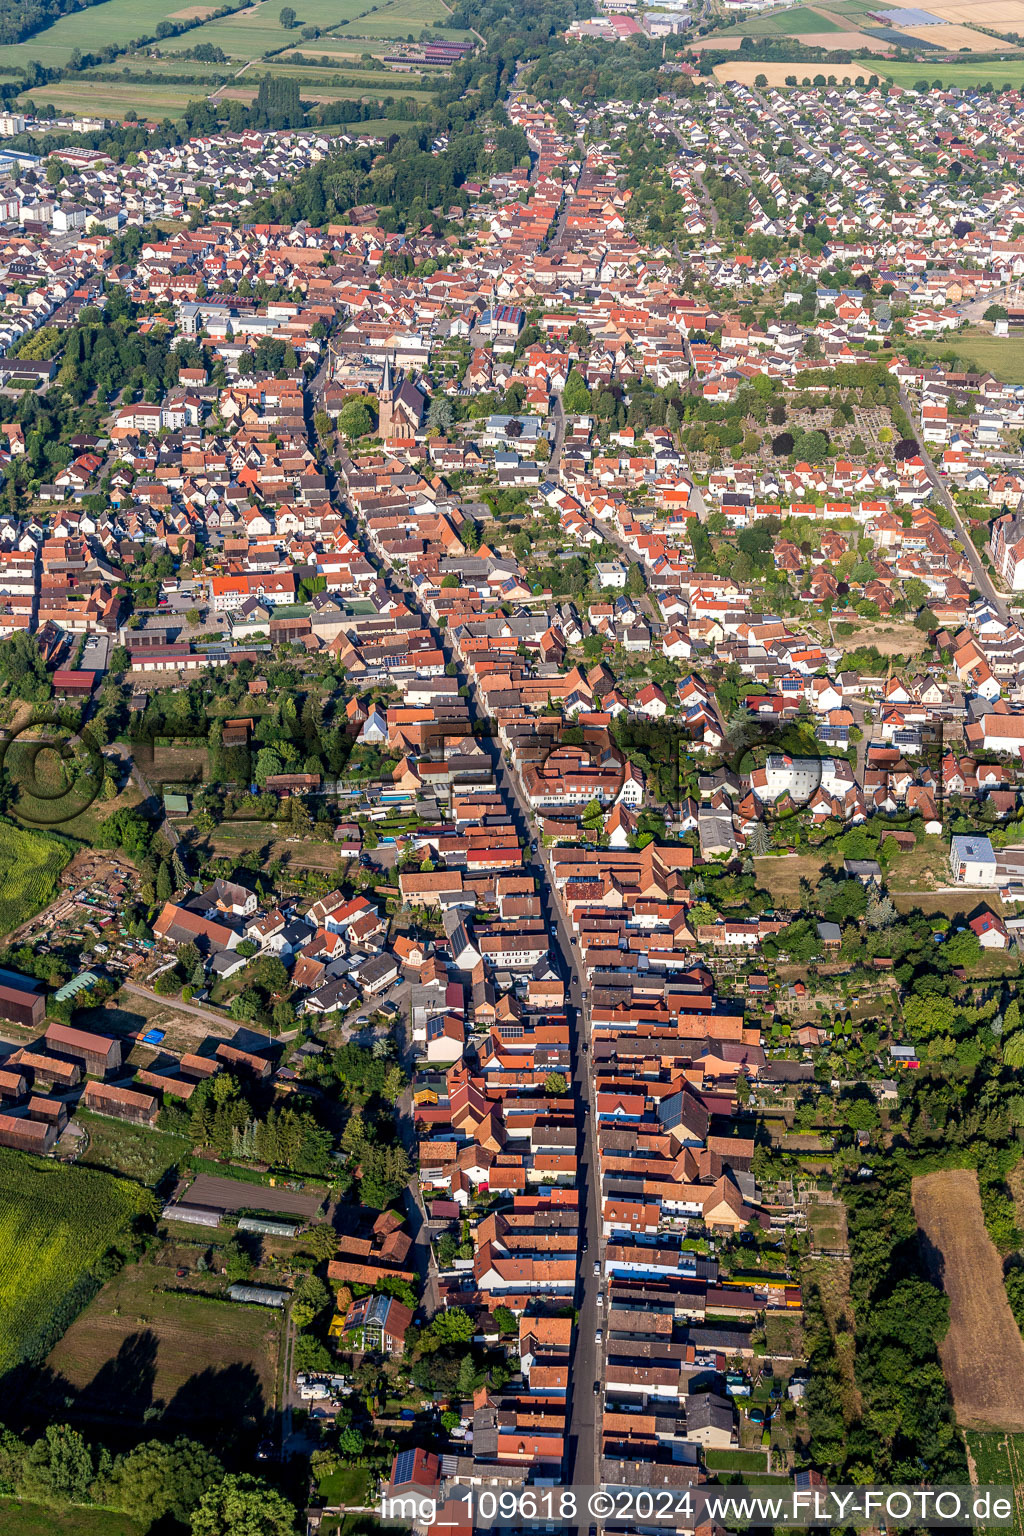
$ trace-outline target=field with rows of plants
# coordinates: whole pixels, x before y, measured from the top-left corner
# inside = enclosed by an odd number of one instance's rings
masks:
[[[49,1162],[9,1150],[0,1150],[0,1376],[23,1358],[44,1356],[92,1292],[91,1276],[96,1263],[127,1229],[148,1194],[129,1182],[95,1171]]]
[[[49,903],[56,894],[58,877],[71,858],[72,849],[52,838],[0,821],[0,938],[8,934]]]

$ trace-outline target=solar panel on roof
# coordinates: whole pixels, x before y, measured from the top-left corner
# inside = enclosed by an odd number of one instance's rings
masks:
[[[394,1485],[399,1485],[411,1481],[413,1474],[415,1458],[415,1449],[403,1451],[397,1456],[393,1481]]]

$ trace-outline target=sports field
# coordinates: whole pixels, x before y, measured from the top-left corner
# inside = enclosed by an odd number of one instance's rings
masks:
[[[1024,1431],[1024,1404],[1019,1389],[1024,1376],[1024,1342],[1009,1307],[999,1256],[985,1228],[976,1171],[969,1169],[944,1169],[912,1180],[913,1210],[924,1239],[926,1263],[936,1283],[941,1283],[950,1300],[950,1328],[939,1348],[944,1373],[952,1398],[957,1421],[962,1428]]]
[[[0,1149],[0,1375],[23,1358],[54,1325],[67,1296],[124,1232],[140,1207],[141,1193],[138,1187],[100,1172],[64,1165]]]

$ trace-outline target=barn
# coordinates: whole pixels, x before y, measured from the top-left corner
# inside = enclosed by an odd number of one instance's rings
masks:
[[[51,1053],[79,1062],[88,1075],[102,1077],[120,1067],[122,1059],[121,1043],[116,1039],[80,1030],[58,1023],[52,1023],[46,1028],[45,1041]]]
[[[46,1122],[0,1113],[0,1146],[45,1155],[51,1151],[57,1139],[57,1130],[55,1126]]]
[[[155,1125],[160,1104],[155,1096],[93,1081],[88,1081],[80,1101],[84,1107],[98,1114],[142,1124]]]
[[[0,1019],[34,1028],[41,1023],[45,1013],[45,999],[42,993],[0,981]]]

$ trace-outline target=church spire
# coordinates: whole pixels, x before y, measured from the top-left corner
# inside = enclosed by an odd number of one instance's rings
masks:
[[[390,401],[394,386],[392,377],[390,357],[388,356],[385,361],[381,390],[382,398],[385,397]]]

